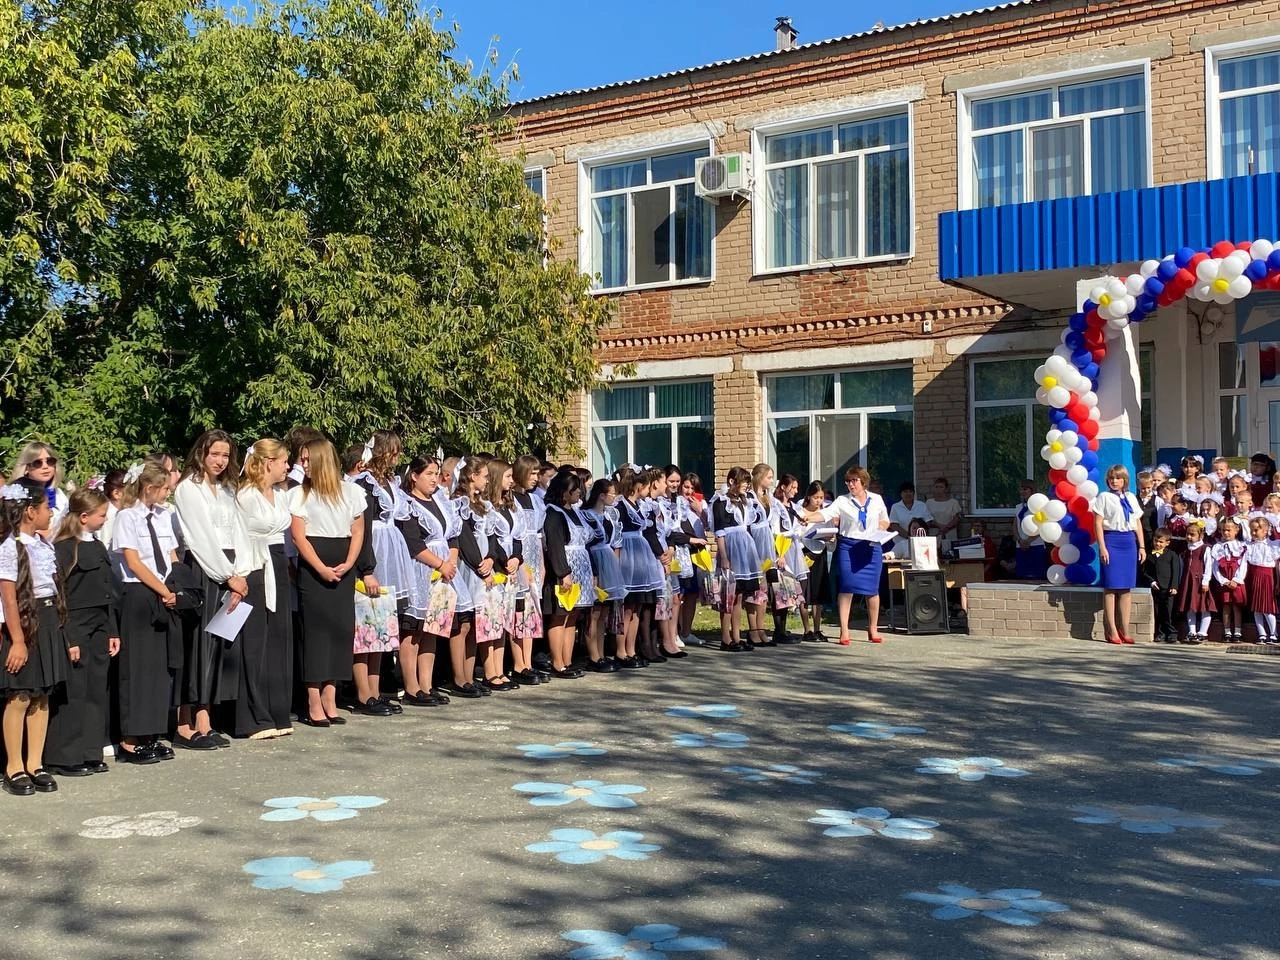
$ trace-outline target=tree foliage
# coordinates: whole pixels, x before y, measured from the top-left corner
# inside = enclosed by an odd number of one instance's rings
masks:
[[[247,441],[305,421],[345,440],[388,425],[402,432],[410,449],[489,448],[506,453],[570,440],[561,424],[568,397],[594,380],[593,346],[608,309],[574,265],[544,250],[541,202],[524,187],[521,165],[499,155],[507,81],[453,60],[454,39],[410,0],[302,2],[257,7],[254,18],[176,1],[3,3],[0,28],[0,410],[6,446],[36,434],[79,456],[81,469],[107,467],[156,444],[181,447],[200,429],[219,425]]]

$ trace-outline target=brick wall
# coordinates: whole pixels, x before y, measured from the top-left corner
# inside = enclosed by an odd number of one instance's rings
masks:
[[[1029,589],[1024,585],[979,584],[970,586],[968,593],[968,624],[970,636],[977,638],[1022,638],[1036,640],[1090,639],[1102,641],[1105,637],[1102,615],[1103,590],[1096,588],[1070,587],[1066,588],[1040,587]],[[1144,642],[1152,640],[1155,620],[1149,591],[1136,590],[1131,592],[1132,606],[1131,631],[1135,639]]]
[[[716,413],[715,432],[716,448],[715,453],[716,475],[711,484],[703,477],[704,491],[710,492],[717,488],[731,467],[741,466],[749,470],[760,460],[763,445],[760,380],[756,373],[740,369],[740,359],[732,372],[715,375],[713,396]]]

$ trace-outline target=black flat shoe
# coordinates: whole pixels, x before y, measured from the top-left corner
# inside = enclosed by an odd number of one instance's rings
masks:
[[[576,668],[572,667],[567,667],[561,670],[553,669],[551,674],[558,679],[581,679],[585,674]]]
[[[451,695],[462,698],[469,699],[477,699],[482,698],[486,695],[477,685],[473,684],[460,685],[453,683],[448,688]]]
[[[529,669],[514,672],[512,676],[514,680],[526,685],[538,685],[544,682],[536,671]]]
[[[298,714],[297,721],[301,724],[307,726],[321,728],[327,728],[331,726],[331,722],[329,719],[319,720],[312,719],[309,715],[303,714]]]
[[[150,745],[143,744],[131,750],[120,747],[116,752],[115,759],[117,763],[129,763],[143,765],[147,765],[159,763],[161,759]]]
[[[110,768],[103,760],[87,761],[83,766],[87,773],[92,774],[96,774],[109,772]]]
[[[618,664],[614,661],[606,658],[596,661],[590,661],[587,666],[588,671],[600,673],[610,673],[615,672],[619,669]]]
[[[34,788],[37,792],[46,793],[56,792],[58,789],[57,781],[47,768],[42,767],[29,774]]]
[[[330,716],[326,715],[327,723],[334,726],[344,725],[348,722],[346,718],[339,716]]]
[[[356,712],[368,716],[390,717],[393,713],[392,708],[385,702],[375,698],[371,697],[366,700],[364,704],[356,708]],[[332,724],[333,718],[329,718]]]
[[[504,679],[500,678],[486,679],[483,686],[492,691],[501,692],[511,692],[519,689],[519,684],[509,679]]]
[[[445,705],[449,702],[448,698],[435,692],[427,692],[421,691],[415,694],[406,694],[402,702],[407,706],[432,707]]]
[[[682,650],[673,652],[664,650],[662,653],[668,659],[679,659],[686,658],[690,655]]]
[[[161,761],[174,759],[175,754],[173,749],[158,739],[149,743],[148,747]]]
[[[629,669],[638,669],[644,665],[638,657],[632,656],[633,657],[624,658],[617,661],[619,667]]]
[[[90,776],[94,771],[90,770],[86,764],[67,765],[55,764],[49,763],[46,768],[52,773],[62,777],[79,777]]]
[[[393,714],[403,714],[403,709],[401,702],[396,698],[388,696],[383,696],[378,698],[382,702],[388,706]]]
[[[193,736],[188,738],[180,734],[175,734],[173,740],[174,747],[182,749],[201,751],[209,751],[218,749],[218,744],[211,737],[197,733]],[[151,752],[159,758],[158,751],[155,746],[151,746]]]
[[[24,771],[11,776],[5,774],[0,782],[0,787],[7,793],[17,796],[29,796],[35,794],[35,788],[31,777]]]

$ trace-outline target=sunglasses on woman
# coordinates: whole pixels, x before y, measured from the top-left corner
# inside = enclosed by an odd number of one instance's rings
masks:
[[[51,456],[45,458],[32,460],[27,465],[28,468],[40,468],[45,466],[56,467],[58,461],[56,457]]]

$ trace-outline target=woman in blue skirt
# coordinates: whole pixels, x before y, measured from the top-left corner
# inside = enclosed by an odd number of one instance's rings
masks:
[[[808,523],[838,519],[839,531],[831,573],[835,584],[840,631],[839,644],[850,645],[849,618],[853,595],[864,597],[868,612],[868,641],[880,644],[884,639],[878,634],[879,588],[882,565],[882,547],[879,542],[854,537],[858,534],[887,530],[890,524],[887,508],[882,497],[867,489],[870,479],[868,472],[860,467],[851,467],[844,473],[848,492],[836,498],[830,506],[804,514]]]
[[[1104,589],[1104,624],[1107,641],[1113,644],[1134,644],[1134,639],[1130,636],[1131,590],[1136,584],[1139,567],[1146,558],[1142,526],[1142,509],[1136,497],[1128,490],[1129,476],[1127,469],[1121,465],[1113,465],[1106,473],[1106,490],[1100,492],[1091,505],[1101,566],[1101,584]]]

